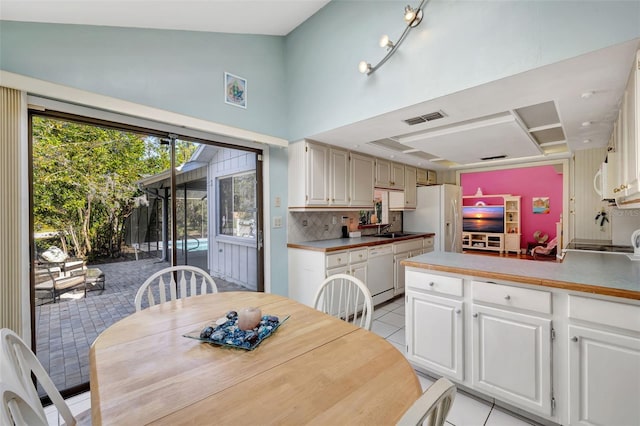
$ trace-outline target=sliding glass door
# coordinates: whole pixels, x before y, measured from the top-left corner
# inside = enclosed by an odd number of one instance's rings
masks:
[[[33,348],[56,385],[66,395],[87,389],[90,376],[88,358],[89,347],[98,335],[113,323],[135,311],[133,303],[137,289],[151,273],[174,264],[186,264],[200,267],[214,276],[220,290],[263,290],[262,252],[258,237],[261,233],[261,192],[259,151],[170,135],[159,132],[53,112],[30,111],[31,201],[32,316]]]

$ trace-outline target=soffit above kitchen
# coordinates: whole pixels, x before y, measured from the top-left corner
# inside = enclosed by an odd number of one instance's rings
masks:
[[[640,47],[640,38],[630,41],[428,101],[335,129],[310,136],[309,139],[422,167],[437,169],[455,169],[569,157],[573,151],[607,146],[636,52]]]

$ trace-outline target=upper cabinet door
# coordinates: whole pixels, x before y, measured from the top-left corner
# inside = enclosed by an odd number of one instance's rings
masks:
[[[417,191],[416,184],[417,186],[416,178],[417,180],[416,168],[409,166],[405,166],[405,182],[404,193],[405,209],[415,209],[417,204]]]
[[[336,206],[347,206],[349,203],[349,155],[348,151],[331,148],[329,151],[330,162],[329,173],[329,197],[330,195],[329,205]]]
[[[329,200],[328,187],[329,151],[326,146],[307,143],[306,150],[306,205],[328,205]]]
[[[379,159],[375,159],[375,166],[376,170],[375,177],[375,186],[382,188],[391,188],[391,162],[387,160]]]
[[[374,174],[375,162],[374,158],[355,153],[350,153],[350,206],[371,209],[373,205],[374,191]]]
[[[395,163],[391,163],[391,188],[398,189],[404,189],[405,185],[405,167],[403,164]]]

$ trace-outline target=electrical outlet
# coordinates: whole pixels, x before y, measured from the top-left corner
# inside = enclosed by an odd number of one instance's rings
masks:
[[[333,216],[332,219],[332,223],[333,225],[337,224],[337,220],[336,216]]]
[[[273,218],[273,228],[281,228],[282,226],[282,217],[278,216]]]
[[[324,230],[327,231],[329,230],[329,225],[327,224],[325,225],[324,226]]]
[[[306,219],[302,221],[302,226],[305,227],[308,225],[308,221]]]

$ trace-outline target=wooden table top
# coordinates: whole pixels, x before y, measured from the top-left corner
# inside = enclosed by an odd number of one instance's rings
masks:
[[[248,292],[226,292],[193,297],[159,305],[135,313],[111,326],[96,339],[90,350],[92,420],[94,425],[159,424],[394,424],[422,392],[417,376],[403,355],[381,337],[287,298],[271,294]],[[205,324],[222,316],[227,312],[249,306],[261,307],[263,314],[291,317],[253,351],[215,346],[181,336],[188,332],[201,329]]]

